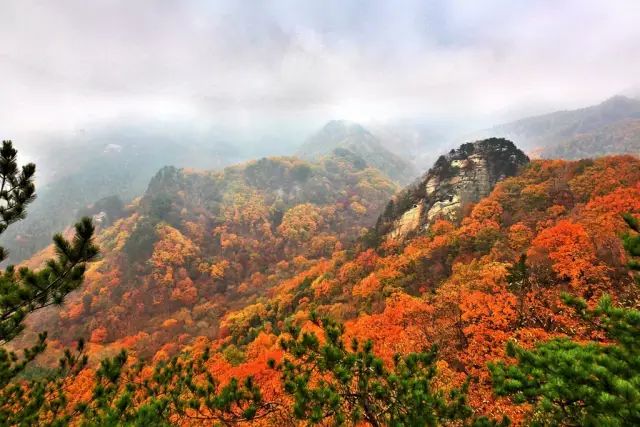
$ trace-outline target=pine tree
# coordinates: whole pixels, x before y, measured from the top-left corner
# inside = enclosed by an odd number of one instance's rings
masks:
[[[67,387],[87,365],[88,359],[83,341],[79,340],[76,351],[66,350],[58,368],[34,380],[18,379],[32,360],[46,349],[46,333],[42,333],[34,346],[25,350],[22,356],[0,347],[0,425],[42,425],[61,426],[70,424],[84,426],[105,425],[168,426],[181,419],[216,425],[221,424],[228,425],[262,418],[280,408],[276,403],[263,402],[260,390],[249,377],[242,382],[234,379],[222,387],[208,372],[205,364],[209,357],[209,350],[197,359],[188,354],[180,354],[169,361],[157,363],[150,379],[141,381],[140,372],[145,366],[142,362],[129,367],[129,358],[124,351],[113,357],[102,360],[97,370],[90,400],[73,405],[69,403]],[[57,258],[49,260],[44,268],[36,271],[26,268],[16,269],[10,266],[0,274],[0,343],[5,344],[15,338],[23,328],[23,321],[29,313],[53,304],[61,304],[69,293],[81,285],[87,264],[97,256],[99,250],[93,243],[94,228],[90,219],[84,218],[75,225],[75,237],[69,241],[59,234],[53,238]],[[27,205],[35,199],[34,175],[36,165],[28,164],[19,171],[17,164],[17,153],[10,141],[4,141],[0,155],[0,235],[10,225],[25,217]],[[0,256],[5,260],[7,254],[0,247]]]
[[[630,228],[636,234],[627,233],[623,238],[623,244],[626,251],[631,258],[628,263],[628,267],[634,272],[636,281],[640,284],[640,262],[637,257],[640,257],[640,221],[632,215],[627,213],[622,216]]]
[[[528,350],[509,342],[507,348],[507,355],[516,359],[517,363],[509,365],[503,362],[489,365],[496,395],[511,396],[515,403],[528,403],[534,406],[531,425],[613,426],[640,425],[640,332],[640,310],[614,306],[610,297],[604,296],[595,309],[589,309],[585,300],[568,295],[564,295],[565,303],[575,308],[582,317],[603,330],[612,342],[611,344],[589,343],[578,343],[565,338],[557,339],[538,344],[534,349]],[[640,237],[624,236],[624,245],[631,256],[640,255]],[[633,230],[638,231],[638,221],[629,215],[624,217]],[[633,261],[629,264],[634,270],[637,264]]]
[[[70,404],[66,386],[80,370],[86,366],[87,360],[82,343],[74,354],[68,350],[61,362],[61,368],[46,382],[33,382],[21,389],[23,394],[14,399],[13,413],[4,413],[0,425],[28,424],[41,425],[116,426],[124,425],[139,426],[202,425],[232,425],[260,420],[282,409],[280,404],[265,401],[260,390],[250,376],[241,381],[234,378],[222,386],[209,372],[206,365],[211,353],[207,348],[199,357],[186,352],[156,364],[151,375],[142,374],[142,370],[148,366],[143,361],[132,365],[126,352],[122,351],[114,357],[103,359],[97,369],[90,399],[74,405]]]
[[[89,218],[84,218],[75,225],[76,234],[72,241],[68,241],[60,233],[53,237],[57,258],[48,261],[46,267],[36,272],[25,267],[16,270],[12,265],[0,274],[0,343],[6,343],[16,336],[23,328],[23,321],[28,313],[52,304],[60,304],[66,295],[81,284],[87,262],[96,257],[98,250],[92,241],[94,228]],[[17,164],[17,152],[10,141],[4,141],[0,153],[0,235],[12,224],[26,216],[26,208],[35,198],[35,186],[33,182],[36,167],[33,163],[26,164],[20,169]],[[0,247],[0,261],[6,259],[8,253]]]
[[[69,241],[59,234],[53,238],[57,258],[49,260],[41,270],[33,270],[26,267],[16,268],[10,266],[0,273],[0,345],[6,344],[18,335],[24,327],[23,322],[29,313],[53,304],[61,304],[66,296],[82,283],[87,263],[94,259],[98,253],[98,249],[93,243],[94,228],[90,219],[84,218],[75,225],[75,237]],[[34,382],[27,387],[15,382],[16,378],[36,356],[46,349],[46,333],[42,333],[34,346],[24,350],[22,357],[4,348],[0,348],[0,425],[29,424],[38,417],[38,411],[45,399],[44,394],[45,385],[49,379]],[[34,164],[30,163],[19,168],[17,162],[17,150],[13,148],[12,141],[4,141],[0,150],[0,235],[11,225],[26,216],[26,208],[35,198],[35,186],[33,182],[36,168]],[[5,260],[8,254],[4,249],[0,247],[0,260]]]
[[[332,425],[356,425],[361,422],[374,426],[434,426],[450,421],[458,425],[490,426],[498,424],[485,418],[473,419],[471,410],[466,401],[466,386],[446,393],[434,390],[432,385],[436,372],[434,364],[437,354],[435,347],[427,352],[415,353],[395,357],[392,370],[386,367],[381,359],[374,355],[372,341],[361,343],[354,338],[349,351],[342,340],[344,326],[329,319],[318,320],[314,315],[312,320],[324,330],[323,342],[313,333],[302,333],[298,327],[288,327],[291,339],[282,341],[282,346],[290,355],[279,368],[283,371],[284,390],[294,398],[293,413],[295,418],[314,424],[328,423]],[[509,421],[505,420],[500,425],[507,425]]]
[[[507,282],[509,286],[509,290],[515,294],[517,298],[518,325],[521,326],[525,320],[525,300],[527,293],[531,287],[528,268],[526,262],[527,258],[525,254],[522,254],[517,262],[508,269]]]
[[[20,170],[17,163],[17,150],[14,149],[11,141],[3,141],[0,153],[0,234],[4,232],[8,226],[25,217],[27,205],[31,203],[35,198],[35,187],[33,180],[35,173],[35,166],[32,162],[25,165]],[[6,259],[6,254],[4,250],[1,251],[0,261]]]

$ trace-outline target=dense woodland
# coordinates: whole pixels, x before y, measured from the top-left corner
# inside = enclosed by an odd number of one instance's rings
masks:
[[[22,358],[3,352],[0,418],[4,424],[105,425],[420,425],[632,425],[640,423],[640,383],[637,340],[640,323],[638,283],[634,271],[640,267],[640,160],[627,155],[577,161],[535,160],[496,186],[489,196],[466,209],[459,223],[437,219],[425,231],[403,242],[379,235],[371,248],[369,230],[397,187],[355,155],[340,150],[313,164],[292,158],[263,159],[207,174],[165,167],[153,178],[145,195],[128,208],[128,214],[93,238],[86,222],[75,231],[101,248],[97,260],[91,251],[78,259],[88,267],[54,301],[62,306],[40,310],[27,318],[27,328],[11,345],[37,344]],[[58,236],[56,256],[64,258],[70,244]],[[27,264],[37,266],[50,250]],[[45,328],[50,335],[37,337]]]
[[[56,324],[50,330],[51,345],[69,346],[77,337],[85,337],[96,350],[103,347],[136,349],[141,356],[153,358],[156,352],[173,354],[184,344],[199,336],[215,338],[230,333],[230,323],[223,320],[224,314],[264,299],[269,289],[344,247],[362,235],[397,188],[393,183],[354,155],[339,152],[315,164],[291,158],[264,159],[210,173],[164,168],[153,178],[145,195],[129,208],[132,213],[104,231],[97,240],[104,256],[87,270],[87,284],[69,299],[61,310],[42,313],[33,319],[35,324]],[[254,337],[247,336],[242,340],[249,343]]]

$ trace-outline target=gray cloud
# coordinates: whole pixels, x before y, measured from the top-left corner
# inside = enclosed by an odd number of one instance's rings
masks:
[[[582,106],[636,86],[640,72],[640,3],[635,0],[623,1],[463,1],[233,1],[61,1],[9,0],[0,2],[0,132],[12,134],[37,129],[74,129],[105,120],[127,117],[234,125],[305,120],[318,123],[334,117],[380,120],[408,117],[474,118],[478,120],[499,120],[519,113],[553,108]]]

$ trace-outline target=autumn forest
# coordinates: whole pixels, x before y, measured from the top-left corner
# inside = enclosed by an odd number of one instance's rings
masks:
[[[481,2],[433,0],[287,0],[251,1],[1,0],[0,5],[0,427],[511,427],[640,427],[640,25],[640,3],[636,0],[485,0]]]
[[[510,141],[495,139],[467,144],[441,158],[425,176],[404,190],[351,151],[338,149],[313,163],[290,157],[265,158],[218,171],[202,172],[165,167],[156,174],[144,195],[126,207],[113,225],[95,227],[88,218],[22,266],[5,270],[2,277],[3,388],[0,397],[0,414],[5,424],[140,425],[269,425],[344,424],[373,425],[628,425],[639,418],[635,340],[640,315],[636,308],[640,297],[634,273],[640,254],[640,160],[630,156],[613,156],[581,161],[529,160]],[[31,164],[18,169],[13,145],[6,141],[2,150],[2,173],[11,190],[2,193],[7,206],[2,215],[7,228],[27,210],[33,194]],[[444,191],[460,199],[457,205],[434,203]],[[501,174],[491,189],[476,187],[495,172]]]

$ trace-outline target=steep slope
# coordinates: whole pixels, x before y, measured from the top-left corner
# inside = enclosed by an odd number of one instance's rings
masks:
[[[633,308],[640,300],[640,291],[628,272],[620,235],[628,230],[621,213],[640,214],[640,160],[630,157],[606,157],[591,161],[537,160],[522,168],[519,174],[499,182],[490,194],[471,209],[458,225],[446,220],[437,220],[428,231],[399,242],[387,242],[375,248],[357,251],[334,251],[330,258],[319,261],[272,289],[267,299],[226,314],[222,321],[225,333],[215,344],[225,348],[233,348],[238,358],[247,360],[227,369],[223,358],[213,363],[212,371],[240,375],[251,372],[266,390],[274,390],[280,375],[266,367],[268,357],[283,357],[277,339],[283,336],[277,325],[291,323],[304,331],[319,332],[310,318],[324,315],[345,322],[345,341],[372,339],[375,352],[391,365],[395,354],[406,354],[439,345],[438,384],[448,387],[461,384],[470,376],[475,379],[470,385],[470,402],[477,413],[499,418],[506,413],[515,425],[522,425],[528,415],[528,408],[494,396],[487,362],[507,358],[505,348],[511,340],[527,348],[553,337],[569,337],[578,341],[606,341],[597,326],[582,318],[562,302],[561,295],[566,292],[584,298],[592,306],[606,292],[618,303]],[[524,270],[517,262],[525,255]],[[519,267],[520,276],[512,274]]]
[[[577,159],[604,155],[640,152],[638,137],[640,130],[640,100],[619,96],[615,96],[597,105],[576,110],[562,111],[524,119],[494,127],[486,132],[492,135],[502,136],[518,141],[530,151],[535,152],[546,158],[556,158]]]
[[[489,194],[498,182],[517,173],[520,168],[528,163],[528,157],[509,140],[493,138],[471,143],[467,143],[439,158],[434,165],[420,180],[401,192],[390,201],[377,223],[375,231],[379,237],[387,235],[392,239],[402,239],[419,230],[424,230],[436,219],[446,219],[454,222],[459,219],[466,208]]]
[[[152,356],[154,361],[164,360],[180,348],[187,352],[186,361],[207,354],[206,370],[223,384],[250,375],[271,409],[256,425],[304,424],[293,419],[291,388],[279,367],[285,357],[295,359],[298,354],[280,343],[297,331],[309,346],[319,346],[310,334],[321,334],[317,319],[326,316],[344,323],[343,343],[371,341],[371,348],[382,360],[377,369],[393,365],[397,356],[439,347],[433,388],[445,394],[453,387],[463,385],[469,378],[469,401],[476,414],[499,418],[507,414],[515,426],[527,424],[530,406],[495,396],[487,363],[508,358],[507,343],[516,342],[527,349],[552,338],[608,343],[594,320],[583,318],[561,300],[564,293],[584,298],[591,307],[606,293],[626,308],[640,305],[640,290],[628,270],[621,235],[630,232],[621,214],[640,215],[640,160],[627,155],[579,161],[535,160],[529,163],[508,141],[496,140],[450,152],[448,164],[469,158],[479,148],[505,154],[501,167],[511,164],[518,172],[499,181],[486,197],[454,216],[436,218],[425,231],[367,248],[347,244],[350,237],[373,218],[379,200],[393,188],[373,170],[365,168],[351,156],[329,158],[313,165],[294,159],[265,159],[214,173],[195,173],[166,167],[156,176],[134,214],[105,231],[99,239],[106,258],[92,268],[87,286],[62,311],[48,313],[55,337],[66,341],[90,332],[93,353],[123,347],[133,350],[132,364],[141,356]],[[78,377],[71,389],[90,397],[91,369]],[[186,424],[206,425],[208,420],[197,421],[180,414]],[[481,174],[500,177],[510,172],[508,168]],[[324,197],[324,203],[313,206],[307,197]],[[149,379],[151,365],[139,372],[140,379]],[[338,422],[329,410],[324,421],[331,425]],[[344,378],[342,364],[335,367],[338,378]],[[312,367],[318,359],[306,359]],[[352,387],[360,388],[357,376]]]
[[[341,120],[335,120],[327,123],[322,129],[312,136],[299,148],[297,155],[304,159],[313,160],[330,153],[337,149],[342,150],[348,150],[360,157],[369,165],[378,169],[397,182],[405,184],[411,181],[417,174],[414,168],[409,162],[394,154],[382,146],[380,140],[359,124]]]
[[[327,256],[364,232],[374,221],[384,203],[397,188],[377,171],[345,157],[333,155],[313,164],[292,158],[267,158],[227,168],[220,172],[192,172],[169,167],[164,168],[152,179],[144,196],[132,209],[133,213],[101,233],[99,241],[104,256],[88,273],[86,284],[61,310],[53,310],[33,318],[31,333],[46,325],[52,339],[68,343],[77,337],[87,337],[96,349],[124,346],[138,351],[140,355],[153,356],[162,346],[168,351],[198,336],[217,337],[220,332],[220,319],[228,310],[250,304],[262,297],[275,284],[308,265],[312,260]]]

